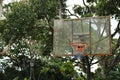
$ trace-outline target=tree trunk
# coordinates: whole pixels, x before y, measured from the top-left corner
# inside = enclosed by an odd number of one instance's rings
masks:
[[[87,72],[86,70],[87,74],[87,80],[91,80],[91,65],[89,61],[89,58],[87,57],[85,58],[86,60]]]
[[[104,60],[100,62],[101,68],[101,72],[102,80],[107,80],[107,70],[106,61]]]

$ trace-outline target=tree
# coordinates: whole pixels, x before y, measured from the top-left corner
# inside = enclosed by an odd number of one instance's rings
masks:
[[[100,57],[100,60],[96,61],[99,62],[100,66],[101,66],[102,80],[110,79],[109,78],[108,74],[109,75],[110,75],[109,72],[110,74],[112,70],[118,63],[119,65],[120,60],[119,62],[120,51],[119,53],[120,47],[120,36],[118,36],[118,39],[117,40],[113,40],[115,35],[118,33],[119,34],[120,34],[120,25],[119,27],[120,21],[120,17],[119,13],[120,15],[120,9],[119,11],[120,6],[120,2],[117,0],[87,0],[87,3],[89,4],[86,4],[85,0],[83,0],[84,7],[76,5],[75,7],[74,5],[74,9],[75,13],[79,14],[81,17],[92,16],[111,16],[111,18],[116,18],[114,19],[118,20],[118,26],[117,24],[116,29],[114,33],[112,35],[111,33],[112,42],[115,44],[113,44],[114,46],[112,48],[112,55],[110,56],[104,57]],[[94,61],[94,56],[93,59]],[[115,56],[117,57],[114,57]]]
[[[63,3],[67,0],[64,0],[59,3],[59,1],[51,0],[24,0],[26,1],[15,2],[4,6],[4,13],[5,19],[0,21],[0,31],[1,43],[0,45],[2,45],[0,54],[2,55],[1,58],[4,56],[8,56],[10,58],[11,66],[13,67],[7,66],[9,67],[3,66],[4,68],[5,73],[0,74],[3,78],[3,80],[7,80],[8,78],[12,80],[15,79],[23,79],[21,80],[27,79],[34,80],[38,79],[43,80],[41,79],[52,80],[56,80],[56,79],[60,80],[64,79],[68,80],[74,77],[75,78],[79,77],[77,75],[77,74],[73,68],[74,68],[73,64],[71,63],[68,64],[63,62],[60,58],[60,60],[57,59],[57,60],[50,56],[52,50],[53,40],[53,20],[56,18],[58,18],[59,12],[59,5],[61,2],[63,13],[64,13],[63,18],[65,14],[64,11],[65,3]],[[70,70],[66,68],[71,65]],[[68,71],[70,72],[70,74],[65,72]],[[8,65],[7,62],[4,64]],[[43,56],[43,55],[47,55],[48,56]],[[13,74],[12,75],[12,76],[9,75]],[[53,12],[54,10],[54,14]],[[62,64],[62,68],[61,66]]]
[[[67,60],[72,61],[68,64],[67,61],[61,58],[59,61],[55,60],[54,59],[50,54],[51,54],[53,45],[53,20],[59,18],[59,15],[63,17],[63,18],[67,18],[66,11],[66,7],[65,2],[66,0],[37,0],[27,0],[25,1],[11,3],[7,5],[4,6],[4,15],[6,19],[0,21],[0,42],[1,48],[0,46],[1,51],[1,55],[6,55],[10,57],[11,61],[12,63],[13,61],[12,69],[11,67],[7,67],[5,71],[9,71],[10,70],[17,73],[10,77],[12,78],[19,79],[19,77],[23,76],[22,73],[25,73],[23,78],[21,79],[29,79],[29,73],[31,73],[31,75],[30,79],[31,79],[35,80],[36,78],[41,79],[50,79],[52,80],[57,78],[58,80],[64,79],[68,80],[72,78],[76,78],[81,79],[81,77],[78,77],[76,73],[73,69],[73,67],[74,67],[71,62],[75,62],[73,61],[75,60],[70,58]],[[84,0],[83,0],[84,6],[85,7],[77,6],[74,7],[75,13],[78,13],[81,17],[94,16],[94,15],[99,16],[97,15],[103,16],[112,15],[110,16],[114,17],[119,20],[119,5],[120,5],[118,0],[88,0],[88,5],[86,4]],[[119,59],[120,53],[119,55],[120,48],[119,50],[120,42],[120,37],[117,39],[112,41],[113,43],[113,50],[112,52],[113,56],[104,57],[100,57],[98,61],[94,63],[91,62],[95,59],[94,55],[93,57],[86,57],[82,59],[83,63],[79,66],[83,65],[82,68],[84,68],[85,73],[86,71],[86,66],[84,65],[88,64],[90,66],[95,63],[99,62],[99,65],[103,67],[95,71],[99,75],[101,74],[97,72],[100,71],[104,74],[100,75],[102,76],[102,80],[105,79],[109,79],[113,78],[113,76],[109,77],[107,76],[110,75],[115,71],[117,71],[113,68],[116,67],[119,69],[118,65],[119,63]],[[118,27],[117,25],[115,32],[110,36],[113,37],[118,33],[120,32],[120,26],[119,28],[120,21],[118,21]],[[16,67],[20,67],[21,71],[15,70]],[[11,75],[8,75],[13,73],[8,73],[7,77],[8,76],[9,76]],[[34,63],[32,67],[30,63]],[[0,75],[4,77],[4,73]],[[41,56],[41,54],[44,55],[48,55],[46,56]],[[70,69],[67,67],[70,66]],[[61,11],[61,13],[58,12]],[[104,61],[104,66],[103,64]],[[77,65],[79,64],[78,62]],[[18,74],[20,75],[15,75]]]

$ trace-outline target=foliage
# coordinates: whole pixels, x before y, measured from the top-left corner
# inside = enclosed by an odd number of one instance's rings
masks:
[[[35,71],[31,73],[35,75],[32,76],[35,77],[35,80],[37,79],[40,80],[57,80],[55,79],[60,80],[71,80],[71,78],[78,78],[78,76],[75,70],[74,71],[74,67],[72,63],[63,63],[61,59],[57,59],[55,58],[51,59],[51,60],[44,57],[43,59],[38,59],[38,60],[36,59],[34,63],[34,68],[31,69]],[[16,79],[20,80],[24,80],[25,78],[28,79],[30,78],[29,70],[30,68],[29,63],[21,63],[25,57],[21,57],[23,56],[15,58],[17,59],[17,63],[15,59],[13,62],[15,63],[11,66],[13,67],[8,67],[5,69],[5,73],[1,73],[1,80],[3,77],[3,80],[9,80],[7,79],[11,80]],[[24,60],[27,61],[29,61],[29,59]],[[17,69],[18,68],[20,69]],[[68,68],[70,69],[67,69]]]
[[[9,11],[5,13],[5,15],[6,19],[4,20],[3,21],[4,24],[3,25],[2,27],[1,25],[2,29],[4,25],[4,29],[2,33],[3,33],[2,36],[6,42],[7,43],[11,40],[13,42],[22,38],[25,38],[30,36],[32,36],[28,34],[31,34],[31,30],[32,30],[36,20],[37,15],[32,11],[30,6],[28,4],[21,2],[15,2],[17,3],[12,3],[9,5],[5,7],[10,9],[9,10]]]
[[[112,55],[111,56],[99,57],[93,57],[93,59],[91,60],[97,59],[100,66],[100,68],[94,73],[97,75],[95,79],[96,80],[105,80],[107,79],[112,80],[114,76],[114,78],[115,80],[117,77],[118,76],[116,72],[116,74],[113,73],[115,72],[114,68],[117,68],[115,69],[119,68],[120,58],[120,46],[119,48],[120,44],[119,45],[120,41],[120,36],[117,37],[119,38],[115,39],[114,40],[114,36],[118,33],[119,35],[120,30],[120,14],[119,16],[120,12],[120,4],[119,0],[87,0],[87,2],[84,1],[86,0],[82,0],[84,5],[84,6],[79,5],[75,5],[73,9],[74,9],[74,12],[78,14],[79,16],[80,14],[80,17],[99,16],[110,16],[112,18],[116,19],[118,22],[118,26],[117,24],[116,29],[112,35],[111,33],[112,43],[112,53],[111,53]],[[117,73],[119,74],[119,72]],[[116,76],[116,78],[115,77]]]
[[[58,15],[58,11],[59,5],[58,0],[54,1],[44,0],[45,1],[41,0],[30,0],[30,2],[34,9],[34,12],[38,15],[38,19],[44,18],[43,19],[46,17],[50,17],[50,19],[56,17],[54,16]],[[33,7],[33,5],[34,5],[34,6]],[[54,12],[54,13],[53,14],[53,12]]]
[[[110,71],[109,75],[110,75],[109,79],[110,79],[113,80],[111,79],[118,80],[120,79],[120,72],[119,74],[120,70],[120,65],[119,64],[115,66],[112,71]]]
[[[8,48],[5,54],[1,54],[4,56],[8,56],[10,59],[10,66],[7,66],[9,62],[5,62],[1,64],[4,66],[0,68],[4,71],[0,74],[2,80],[30,80],[28,79],[37,80],[61,80],[66,79],[64,80],[69,80],[72,78],[77,78],[78,76],[74,69],[74,67],[71,62],[68,64],[58,59],[55,59],[50,56],[42,56],[45,55],[50,55],[51,51],[52,51],[53,39],[53,27],[52,29],[53,23],[53,19],[57,17],[59,12],[59,1],[51,0],[30,0],[27,2],[23,2],[25,1],[11,3],[7,5],[4,6],[4,13],[5,19],[0,21],[0,27],[1,47],[1,52],[5,50],[5,46],[6,47]],[[62,73],[62,69],[63,71],[65,67],[65,71],[68,71],[71,72],[66,74],[64,71]],[[62,5],[64,5],[63,7],[65,7],[65,1],[67,0],[63,0]],[[69,70],[66,68],[70,66],[70,70]],[[33,64],[33,66],[30,65]],[[62,64],[62,68],[61,66]]]
[[[4,13],[5,19],[0,21],[0,52],[2,53],[6,47],[9,47],[6,52],[6,56],[10,57],[11,66],[8,66],[9,62],[5,62],[1,64],[4,67],[0,67],[3,71],[0,72],[0,78],[3,80],[28,80],[32,78],[34,80],[36,79],[41,80],[69,80],[73,79],[80,80],[84,80],[84,77],[78,75],[74,69],[74,68],[73,64],[76,61],[72,61],[73,63],[72,63],[62,59],[56,59],[54,58],[50,55],[52,51],[53,43],[53,20],[57,18],[59,18],[59,10],[61,9],[62,11],[62,17],[65,18],[66,14],[65,8],[66,8],[65,0],[28,0],[28,2],[23,2],[25,1],[11,3],[7,5],[4,6]],[[119,12],[120,13],[119,7],[120,5],[119,0],[87,0],[87,1],[89,5],[87,5],[84,1],[84,6],[85,7],[76,5],[74,8],[75,13],[78,13],[81,17],[98,16],[106,16],[110,15],[115,18],[118,19],[120,18]],[[103,68],[97,69],[94,75],[93,74],[95,80],[101,80],[105,79],[105,78],[110,80],[113,79],[119,79],[119,64],[120,60],[119,49],[119,39],[115,40],[113,40],[113,51],[115,52],[112,52],[113,56],[107,57],[102,57],[103,59],[100,64],[100,61],[99,63],[100,67],[104,64]],[[117,31],[115,34],[119,32],[119,24],[115,31]],[[80,64],[80,69],[83,64],[81,64],[78,62],[77,65],[79,65]],[[35,64],[31,66],[30,67],[31,62]],[[63,8],[59,7],[60,3],[61,3],[62,7]],[[101,72],[104,71],[104,72],[103,76],[100,72]],[[103,77],[104,74],[109,77]],[[93,59],[89,58],[92,63]],[[84,67],[86,67],[85,64],[85,60],[84,63]],[[71,61],[69,57],[68,61]],[[43,55],[47,55],[48,56],[43,56]]]
[[[120,18],[120,14],[119,16],[120,10],[119,11],[120,4],[118,0],[108,0],[110,1],[106,0],[96,0],[98,1],[94,0],[88,0],[88,3],[89,5],[86,4],[84,0],[83,1],[83,2],[85,6],[86,7],[83,7],[79,5],[74,6],[74,8],[73,8],[75,12],[76,14],[77,12],[80,16],[84,17],[89,16],[95,16],[93,15],[100,16],[109,16],[107,15],[113,16],[118,19]]]
[[[65,74],[67,78],[68,76],[68,79],[71,79],[74,74],[75,76],[76,72],[73,68],[74,66],[73,67],[72,63],[68,62],[66,63],[65,63],[61,66],[61,70],[64,76]]]

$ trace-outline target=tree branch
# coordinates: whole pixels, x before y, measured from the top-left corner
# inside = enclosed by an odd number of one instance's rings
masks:
[[[11,47],[12,43],[10,40],[9,42],[0,53],[0,56],[6,55],[7,52],[10,47]]]
[[[89,6],[88,7],[85,3],[85,0],[83,0],[84,7],[85,6],[88,10],[88,12],[91,12]]]
[[[109,71],[113,69],[117,63],[118,64],[120,61],[119,57],[120,59],[120,52],[116,54],[119,54],[114,58],[113,63],[112,61],[109,67]],[[120,35],[119,38],[117,42],[116,46],[113,51],[112,53],[114,53],[120,46]]]
[[[90,64],[92,65],[97,64],[98,63],[105,58],[105,56],[101,58],[100,59],[93,63]]]
[[[118,65],[118,62],[120,62],[119,58],[120,56],[120,51],[117,56],[115,58],[110,67],[109,71],[113,69],[114,68],[117,63]]]
[[[90,64],[92,64],[92,60],[93,61],[95,56],[92,56],[92,59],[90,59]]]
[[[117,26],[117,27],[115,31],[111,36],[113,38],[118,32],[119,30],[120,32],[120,19]]]
[[[53,28],[50,24],[50,20],[52,20],[47,16],[46,15],[47,22],[50,29],[53,34]]]
[[[70,16],[74,16],[78,18],[80,17],[76,15],[71,13],[68,9],[64,9],[69,12]]]
[[[119,37],[115,47],[112,52],[113,54],[116,50],[116,49],[120,47],[120,35]]]

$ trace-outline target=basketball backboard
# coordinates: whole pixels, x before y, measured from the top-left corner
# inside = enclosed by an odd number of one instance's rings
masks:
[[[109,55],[111,52],[111,46],[110,23],[110,17],[90,17],[86,18],[76,19],[63,20],[65,19],[55,20],[54,23],[54,35],[53,54],[56,56],[62,56],[79,55]]]

